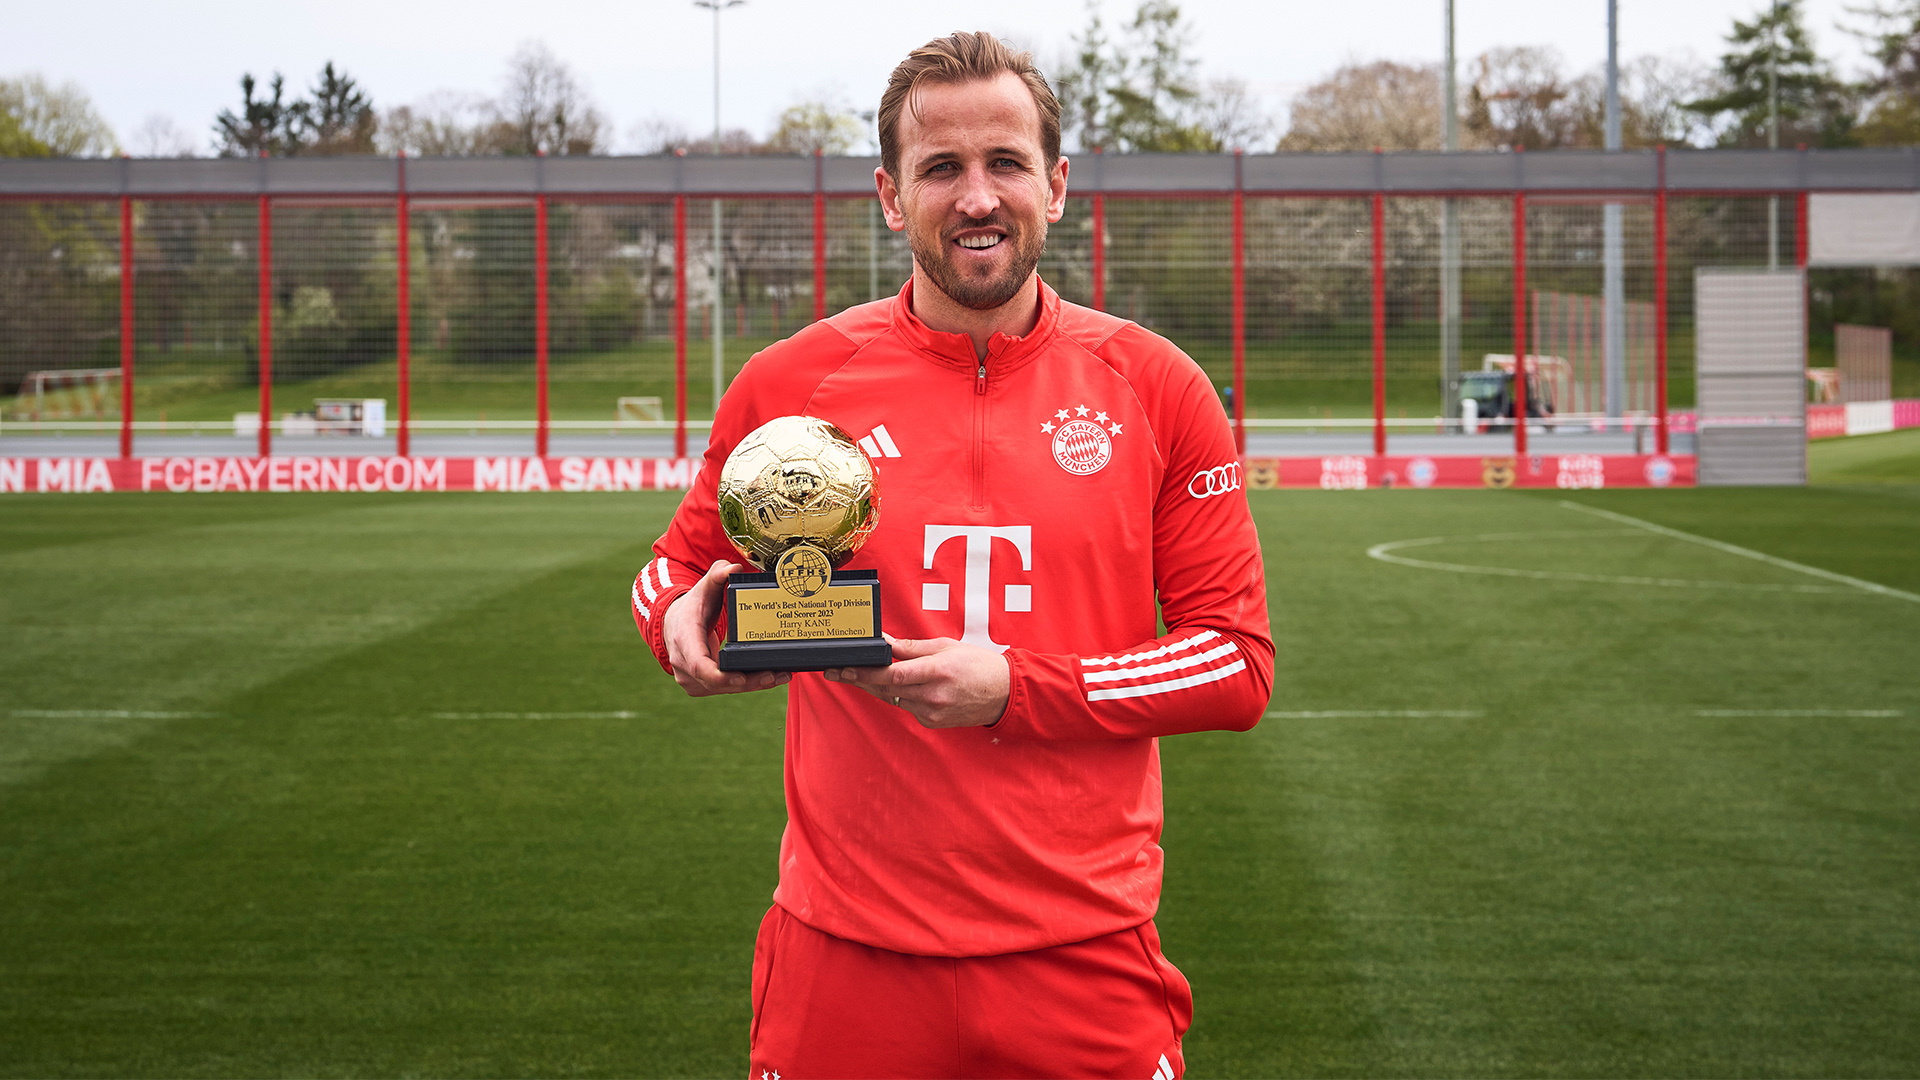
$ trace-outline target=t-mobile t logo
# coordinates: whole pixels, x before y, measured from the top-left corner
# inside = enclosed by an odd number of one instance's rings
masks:
[[[1010,541],[1020,554],[1022,571],[1032,571],[1031,526],[959,526],[930,524],[925,527],[923,568],[931,571],[938,550],[951,539],[964,537],[966,546],[963,582],[963,641],[1000,651],[1009,647],[993,641],[989,634],[991,560],[994,539]],[[927,611],[946,611],[950,609],[950,587],[948,583],[929,582],[922,585],[922,608]],[[1031,610],[1031,586],[1010,584],[1005,587],[1003,611],[1026,612]]]

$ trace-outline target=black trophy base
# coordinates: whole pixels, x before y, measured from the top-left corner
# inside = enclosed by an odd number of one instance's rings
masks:
[[[887,667],[891,661],[891,647],[883,638],[854,641],[759,643],[746,644],[730,643],[723,645],[718,658],[718,665],[722,670],[744,672],[767,671],[803,672],[845,667]]]
[[[875,570],[843,570],[833,574],[832,586],[860,588],[870,599],[872,617],[855,636],[806,639],[785,638],[744,642],[737,640],[740,623],[739,595],[744,592],[780,590],[774,573],[735,573],[730,577],[726,592],[726,608],[729,614],[728,638],[721,648],[716,663],[725,672],[783,671],[788,672],[818,671],[844,667],[879,667],[891,664],[891,645],[880,635],[879,582]]]

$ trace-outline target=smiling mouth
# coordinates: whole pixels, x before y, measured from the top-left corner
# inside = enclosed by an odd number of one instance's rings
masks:
[[[983,235],[957,238],[956,243],[965,248],[976,250],[985,250],[996,246],[1005,238],[999,235]]]

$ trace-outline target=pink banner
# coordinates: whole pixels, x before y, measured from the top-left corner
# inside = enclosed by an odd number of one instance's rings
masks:
[[[1696,459],[1690,455],[1531,455],[1521,459],[1513,456],[1397,456],[1377,457],[1350,456],[1248,458],[1245,466],[1247,487],[1257,489],[1284,488],[1314,488],[1336,490],[1400,487],[1427,488],[1527,488],[1594,489],[1613,487],[1692,487],[1696,479]]]
[[[1830,404],[1811,404],[1807,406],[1806,423],[1806,430],[1808,439],[1814,439],[1844,436],[1847,434],[1846,410],[1844,405]]]

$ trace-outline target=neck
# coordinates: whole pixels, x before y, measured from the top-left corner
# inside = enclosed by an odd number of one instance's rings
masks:
[[[990,339],[998,332],[1017,338],[1032,332],[1041,317],[1037,273],[1030,276],[1014,297],[999,307],[987,310],[976,310],[957,303],[934,284],[916,263],[913,273],[912,313],[928,328],[939,332],[965,334],[972,340],[977,359],[986,359]]]

